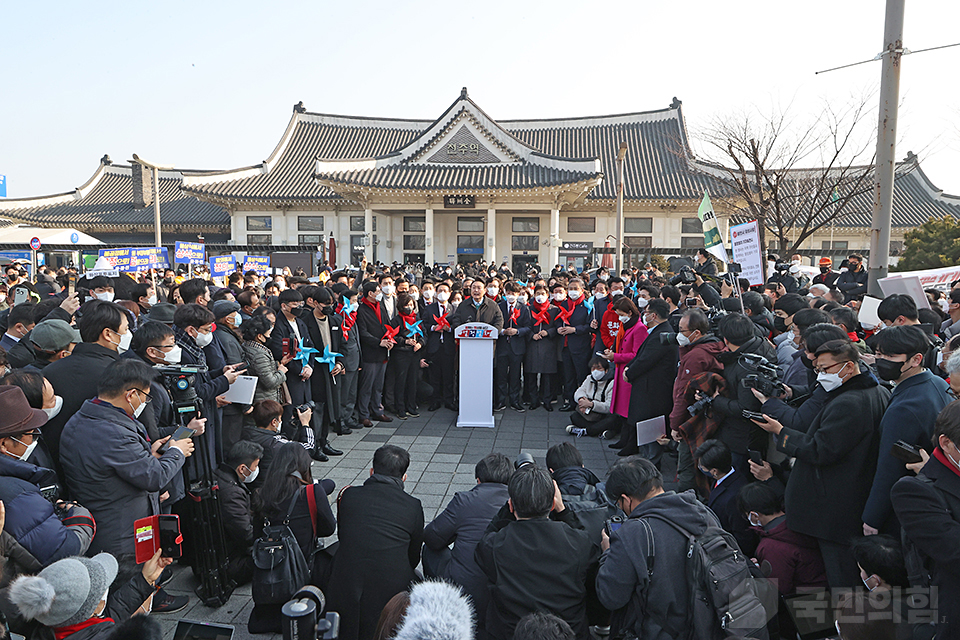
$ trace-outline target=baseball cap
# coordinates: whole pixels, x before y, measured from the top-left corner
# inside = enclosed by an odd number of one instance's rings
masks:
[[[80,332],[62,319],[47,319],[35,325],[30,334],[30,341],[41,350],[47,352],[57,352],[68,348],[70,344],[82,343]]]

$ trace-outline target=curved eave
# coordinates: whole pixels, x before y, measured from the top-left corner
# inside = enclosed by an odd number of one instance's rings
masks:
[[[510,194],[519,197],[524,197],[567,192],[578,192],[587,193],[601,182],[603,174],[575,182],[561,183],[536,187],[514,188],[507,187],[499,188],[495,187],[465,188],[457,186],[449,187],[441,187],[431,186],[420,189],[414,188],[388,188],[366,185],[360,183],[339,181],[319,176],[314,176],[318,183],[340,194],[346,199],[353,200],[348,196],[342,195],[362,193],[366,195],[379,195],[392,197],[403,196],[413,196],[420,197],[427,196],[436,197],[448,194],[485,196]]]

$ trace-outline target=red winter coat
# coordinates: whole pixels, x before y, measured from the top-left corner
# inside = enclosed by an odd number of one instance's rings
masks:
[[[609,349],[613,349],[620,326],[619,315],[617,311],[611,308],[612,302],[603,314],[601,320],[600,326],[598,328],[598,332],[605,348]],[[601,349],[596,350],[601,351]]]
[[[699,374],[707,372],[722,373],[723,365],[717,360],[716,354],[727,350],[723,342],[714,336],[709,336],[700,340],[693,344],[679,348],[680,360],[677,375],[673,388],[673,397],[674,405],[669,422],[672,428],[677,428],[673,425],[681,425],[691,417],[687,409],[689,405],[685,397],[685,391],[690,380]]]
[[[756,559],[761,563],[765,561],[770,563],[772,571],[768,577],[776,581],[780,593],[786,595],[795,593],[802,589],[827,588],[827,582],[824,563],[816,539],[806,535],[794,532],[787,528],[786,519],[768,531],[760,527],[754,527],[761,539],[756,551]]]

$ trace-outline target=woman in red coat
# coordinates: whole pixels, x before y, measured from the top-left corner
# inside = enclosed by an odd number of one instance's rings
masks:
[[[604,350],[603,357],[609,361],[613,361],[616,365],[611,413],[618,415],[625,419],[629,413],[631,389],[631,384],[624,379],[623,372],[624,368],[632,361],[648,334],[647,328],[640,319],[640,310],[628,297],[620,296],[609,306],[618,314],[621,325],[615,343],[615,349]],[[617,435],[608,431],[601,435],[604,439],[615,439]]]

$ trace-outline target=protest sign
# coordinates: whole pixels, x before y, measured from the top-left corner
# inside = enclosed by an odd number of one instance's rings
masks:
[[[212,276],[217,277],[222,277],[228,275],[236,270],[236,258],[232,255],[224,255],[222,256],[212,256],[210,260],[210,271]]]
[[[175,262],[179,264],[202,265],[206,263],[205,250],[205,245],[202,243],[194,243],[177,241],[175,244]]]
[[[761,248],[758,222],[756,220],[747,223],[731,226],[730,231],[732,240],[731,244],[734,262],[739,263],[742,269],[740,277],[748,280],[751,285],[761,285],[765,282],[763,253]]]

